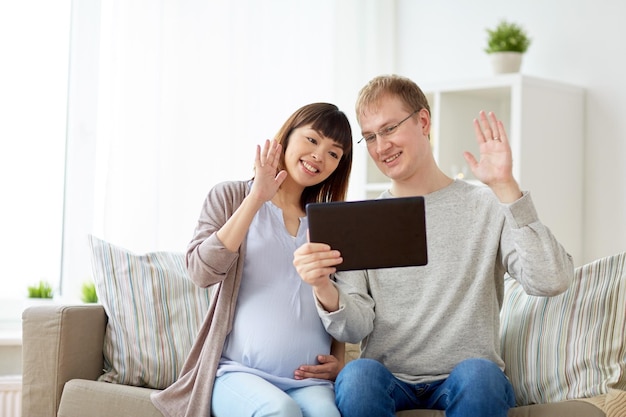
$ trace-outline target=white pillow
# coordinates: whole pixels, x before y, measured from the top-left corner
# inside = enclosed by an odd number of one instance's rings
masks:
[[[156,252],[139,255],[89,235],[94,279],[98,297],[108,316],[103,350],[105,363],[105,371],[99,380],[113,383],[162,389],[168,386],[176,380],[209,306],[210,301],[209,290],[197,287],[188,279],[183,253]]]
[[[505,277],[505,293],[501,319],[502,353],[506,366],[505,372],[513,384],[518,405],[555,402],[568,399],[585,398],[607,393],[610,388],[626,390],[626,252],[601,259],[576,269],[573,285],[564,293],[555,297],[535,297],[525,294],[520,284],[509,276]]]

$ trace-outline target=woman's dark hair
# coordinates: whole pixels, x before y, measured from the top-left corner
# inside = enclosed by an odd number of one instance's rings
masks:
[[[278,168],[279,170],[284,169],[284,159],[285,151],[288,145],[290,135],[295,129],[307,125],[322,135],[337,142],[343,150],[343,154],[335,171],[324,181],[318,184],[305,188],[301,197],[301,205],[304,210],[307,203],[339,201],[346,199],[352,163],[352,132],[350,124],[345,114],[335,105],[327,103],[313,103],[304,106],[294,112],[286,121],[277,133],[275,140],[282,145],[282,152]]]

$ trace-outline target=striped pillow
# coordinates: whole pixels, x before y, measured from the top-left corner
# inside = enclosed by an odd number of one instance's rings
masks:
[[[209,305],[209,290],[197,288],[188,278],[183,253],[157,252],[138,255],[110,244],[93,236],[89,236],[94,278],[98,297],[108,317],[103,350],[106,371],[98,380],[108,382],[159,389],[167,387],[177,378]]]
[[[549,298],[528,296],[515,280],[507,276],[505,280],[505,293],[502,313],[501,338],[503,358],[506,364],[506,373],[514,387],[518,405],[555,402],[568,399],[587,398],[607,393],[610,388],[626,390],[626,253],[601,259],[576,269],[574,281],[570,289],[558,296]]]

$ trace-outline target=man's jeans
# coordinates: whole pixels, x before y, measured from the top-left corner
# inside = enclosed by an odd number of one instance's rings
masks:
[[[358,359],[348,363],[337,377],[335,389],[338,407],[343,417],[395,417],[396,411],[415,409],[430,409],[445,410],[446,417],[507,417],[508,409],[515,406],[514,391],[508,379],[495,363],[484,359],[468,359],[457,365],[446,379],[427,383],[411,384],[399,380],[380,363],[371,359]]]

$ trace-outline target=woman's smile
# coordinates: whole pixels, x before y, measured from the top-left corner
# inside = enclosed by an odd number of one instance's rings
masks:
[[[303,160],[301,160],[301,164],[305,169],[305,171],[315,174],[319,173],[320,170],[315,166],[308,162]]]

